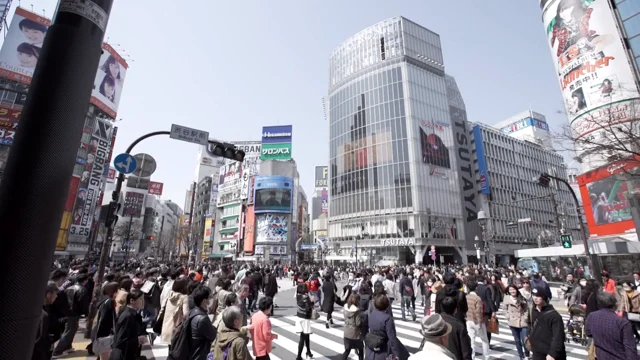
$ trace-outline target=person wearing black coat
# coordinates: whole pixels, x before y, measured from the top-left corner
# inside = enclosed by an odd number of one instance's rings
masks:
[[[302,360],[302,351],[306,345],[307,350],[307,358],[313,357],[310,346],[311,322],[314,304],[309,295],[308,287],[303,282],[297,285],[296,293],[297,309],[297,314],[298,319],[297,324],[300,335],[296,360]]]
[[[532,288],[532,294],[535,305],[531,312],[531,320],[533,325],[529,334],[529,339],[531,344],[532,360],[545,360],[550,356],[556,360],[567,360],[565,341],[564,321],[561,316],[549,302],[548,295],[545,288]]]
[[[58,291],[57,285],[50,280],[45,288],[44,304],[43,309],[41,314],[41,318],[32,355],[32,360],[50,360],[53,352],[53,345],[52,336],[49,331],[49,322],[50,318],[49,315],[45,309],[55,301]]]
[[[210,351],[211,346],[217,335],[217,331],[213,326],[211,321],[209,320],[207,311],[208,305],[208,300],[211,294],[211,290],[207,287],[201,285],[193,291],[190,297],[193,299],[194,306],[190,311],[189,316],[191,329],[190,360],[205,360]]]
[[[464,293],[460,291],[460,287],[456,285],[456,277],[451,272],[444,275],[443,279],[445,286],[436,293],[435,313],[442,313],[442,301],[447,297],[452,297],[456,302],[456,308],[457,310],[454,316],[466,327],[466,315],[468,308],[466,297]]]
[[[485,278],[480,273],[477,278],[477,284],[476,293],[482,301],[484,306],[484,312],[483,316],[485,323],[485,327],[487,324],[489,319],[495,316],[498,309],[493,299],[491,290],[489,288],[485,283]],[[487,339],[490,344],[492,334],[489,332],[487,332]]]
[[[323,300],[321,306],[323,312],[327,313],[325,325],[328,330],[333,323],[332,314],[334,308],[334,302],[338,301],[339,299],[337,295],[337,287],[333,281],[330,274],[326,274],[323,281],[322,288]]]
[[[452,328],[450,335],[448,336],[447,345],[448,350],[455,355],[456,360],[472,360],[472,356],[471,341],[465,324],[453,315],[456,313],[457,302],[454,297],[446,296],[441,303],[441,308],[442,312],[441,315],[445,322],[449,324]]]
[[[146,332],[142,325],[141,317],[138,312],[144,307],[144,295],[140,290],[134,289],[127,294],[127,305],[122,307],[118,312],[115,327],[115,331],[113,340],[112,351],[109,360],[124,360],[137,359],[140,354],[140,345],[147,341],[147,337],[142,334]]]

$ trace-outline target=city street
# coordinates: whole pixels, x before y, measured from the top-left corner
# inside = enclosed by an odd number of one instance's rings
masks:
[[[275,315],[271,319],[274,333],[278,334],[279,338],[273,341],[273,351],[270,355],[272,360],[279,360],[294,359],[297,354],[297,347],[299,336],[296,325],[296,310],[297,306],[294,297],[295,290],[290,280],[284,279],[277,281],[281,287],[280,292],[276,297],[276,303],[280,306],[275,311]],[[343,319],[342,308],[336,305],[334,315],[334,324],[330,329],[326,329],[324,322],[326,314],[322,313],[320,317],[312,326],[311,345],[315,360],[336,359],[344,348],[343,341]],[[503,313],[499,313],[500,333],[492,335],[490,359],[519,359],[512,335]],[[405,345],[411,354],[416,353],[421,341],[419,321],[402,321],[401,309],[398,303],[394,303],[393,310],[396,329],[399,341]],[[163,360],[167,358],[168,351],[167,344],[161,343],[157,340],[153,347],[145,346],[142,354],[149,359]],[[73,348],[79,349],[75,354],[71,354],[63,359],[96,359],[96,356],[88,356],[84,350],[88,342],[79,334]],[[587,359],[587,348],[576,343],[566,344],[568,360]],[[424,307],[419,306],[419,299],[415,307],[417,315],[424,314]],[[477,355],[482,353],[481,342],[476,342]],[[349,359],[357,359],[356,353],[352,352]],[[568,315],[561,311],[564,321],[568,320]]]

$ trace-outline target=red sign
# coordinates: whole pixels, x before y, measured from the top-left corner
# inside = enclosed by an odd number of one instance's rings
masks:
[[[0,118],[13,120],[17,122],[20,118],[22,110],[20,109],[12,109],[12,108],[0,105]]]
[[[114,168],[110,168],[108,172],[107,181],[108,182],[112,183],[115,182],[116,175],[116,171]]]
[[[163,189],[163,183],[150,181],[149,184],[149,188],[148,193],[154,195],[162,195]]]
[[[599,236],[621,234],[635,229],[629,200],[640,193],[640,183],[638,176],[640,172],[640,155],[634,159],[629,159],[615,162],[581,175],[577,177],[590,236]]]

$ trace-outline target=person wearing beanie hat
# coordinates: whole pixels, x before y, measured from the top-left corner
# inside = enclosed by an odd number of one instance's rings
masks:
[[[447,347],[448,339],[452,329],[451,325],[444,320],[440,314],[434,313],[424,317],[421,321],[421,328],[420,332],[423,337],[422,343],[418,352],[410,356],[408,360],[415,360],[428,358],[431,360],[445,360],[456,359],[454,354],[449,351]]]
[[[531,311],[531,319],[532,323],[529,338],[530,348],[532,355],[531,360],[566,360],[564,323],[561,316],[549,302],[550,298],[545,288],[535,287],[532,290],[532,295],[535,306]]]

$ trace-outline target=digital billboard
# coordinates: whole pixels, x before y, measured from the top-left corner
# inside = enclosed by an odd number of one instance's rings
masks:
[[[440,136],[434,133],[429,133],[422,127],[420,127],[420,141],[422,156],[422,161],[423,163],[445,168],[450,170],[451,163],[449,151]]]
[[[0,52],[0,76],[25,84],[30,84],[37,63],[39,58],[43,42],[48,29],[51,24],[50,20],[22,8],[18,7],[15,12]]]
[[[635,228],[632,216],[630,199],[635,195],[640,194],[640,168],[639,163],[640,157],[634,160],[619,161],[578,176],[578,182],[583,203],[584,210],[591,236],[598,236],[618,234]]]
[[[634,112],[634,108],[630,102],[639,97],[631,67],[616,25],[615,16],[607,0],[550,0],[541,2],[542,18],[564,100],[566,112],[569,119],[574,136],[579,137],[601,129],[603,124],[611,125],[634,120],[638,117]]]
[[[94,81],[94,85],[91,98],[91,103],[95,105],[111,117],[115,118],[117,113],[128,65],[124,59],[108,44],[104,43],[102,47],[103,51],[99,63],[99,67]]]
[[[480,178],[479,186],[482,194],[486,195],[490,195],[490,183],[489,176],[487,168],[486,158],[481,126],[475,125],[473,128],[473,132],[476,152],[476,156],[478,161],[479,174]]]
[[[280,126],[267,126],[263,127],[262,132],[261,160],[265,161],[270,160],[286,160],[291,159],[292,147],[292,125],[286,125]]]
[[[328,186],[328,167],[326,166],[316,166],[315,169],[315,187],[316,189],[327,188]]]
[[[256,232],[255,233],[256,219],[255,214],[253,210],[253,206],[247,206],[247,213],[245,223],[244,242],[244,246],[243,248],[245,253],[254,253],[255,238]]]
[[[256,215],[255,235],[255,242],[256,244],[268,242],[287,242],[288,238],[288,215],[268,214],[264,214],[260,215]]]
[[[293,179],[281,176],[257,176],[255,182],[254,207],[254,213],[275,212],[279,212],[290,213],[292,208],[292,203]]]

